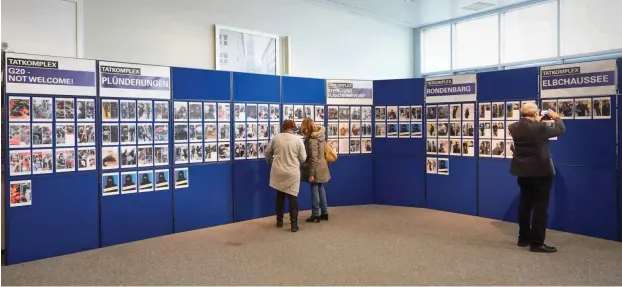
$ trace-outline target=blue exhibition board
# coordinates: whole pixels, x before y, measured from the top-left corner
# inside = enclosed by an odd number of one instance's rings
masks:
[[[187,167],[190,181],[187,187],[181,188],[174,188],[174,232],[182,232],[225,224],[233,222],[232,175],[232,165],[230,155],[224,161],[209,161],[207,150],[202,153],[203,162],[182,164],[175,164],[176,167]],[[208,105],[216,106],[218,102],[231,105],[231,73],[227,72],[182,68],[172,68],[172,77],[173,81],[172,96],[174,101],[197,103],[203,104],[203,112],[202,126],[210,124],[206,117]],[[203,134],[204,139],[203,144],[207,147],[209,143],[216,144],[215,140],[211,142],[207,140],[207,128]],[[216,116],[211,124],[228,123],[231,121],[216,121]],[[224,141],[230,144],[230,140]],[[203,145],[199,141],[198,145]]]
[[[622,242],[622,191],[620,191],[618,184],[618,194],[618,240]],[[619,105],[619,99],[622,94],[622,59],[617,59],[617,68],[618,74],[617,72],[618,77],[617,82],[618,84],[616,102],[616,106]],[[618,141],[618,163],[617,167],[618,173],[617,172],[618,183],[622,177],[622,171],[620,168],[620,163],[622,163],[622,155]],[[622,123],[622,119],[618,116],[618,132],[620,126]]]
[[[270,166],[262,159],[242,159],[233,161],[233,198],[234,222],[249,220],[269,216],[275,214],[275,205],[276,191],[269,187],[269,182]],[[277,104],[281,102],[281,78],[276,76],[242,73],[233,73],[232,81],[233,91],[233,100],[234,104],[243,103],[258,103]]]
[[[511,158],[493,158],[489,156],[479,156],[477,177],[478,183],[478,215],[490,218],[507,221],[516,222],[518,217],[519,188],[515,177],[510,174],[509,170]],[[525,68],[519,69],[484,73],[478,74],[478,103],[509,102],[519,102],[529,100],[536,101],[538,94],[538,68]]]
[[[374,203],[380,204],[415,207],[424,207],[426,199],[425,188],[425,141],[421,138],[395,138],[377,137],[374,139],[375,155],[374,161],[375,193]],[[399,79],[397,80],[386,80],[374,81],[374,107],[385,106],[424,106],[424,79]]]

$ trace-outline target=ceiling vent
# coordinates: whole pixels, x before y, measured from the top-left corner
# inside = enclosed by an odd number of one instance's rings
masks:
[[[476,2],[461,8],[461,9],[473,11],[480,11],[488,9],[495,6],[496,5],[492,3],[482,2]]]

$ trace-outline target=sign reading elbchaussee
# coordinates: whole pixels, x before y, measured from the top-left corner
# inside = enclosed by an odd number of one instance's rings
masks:
[[[373,105],[373,81],[347,80],[327,80],[326,97],[326,103],[329,105]]]
[[[170,67],[108,62],[99,61],[100,84],[100,97],[131,98],[144,98],[167,99],[171,99],[171,88]]]
[[[469,74],[467,75],[461,75],[445,77],[431,78],[427,78],[425,84],[426,103],[464,102],[469,102],[476,101],[477,97],[477,78],[475,74]]]
[[[6,88],[6,93],[37,94],[69,95],[88,96],[96,96],[96,65],[94,60],[88,60],[23,54],[11,53],[6,53],[5,58],[6,68],[5,72]]]
[[[617,77],[616,64],[616,59],[582,63],[560,65],[544,67],[540,68],[540,89],[542,98],[573,97],[612,95],[616,94],[616,81]]]

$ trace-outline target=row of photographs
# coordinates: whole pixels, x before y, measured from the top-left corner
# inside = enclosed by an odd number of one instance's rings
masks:
[[[373,131],[373,127],[372,122],[328,122],[326,130],[328,138],[332,138],[365,137],[372,137]]]
[[[328,121],[372,121],[372,106],[328,106]]]
[[[170,190],[169,169],[162,169],[160,170],[152,170],[106,173],[102,174],[102,196],[106,196],[137,193],[166,190]],[[188,168],[178,168],[174,170],[175,178],[174,183],[176,189],[187,188],[189,187],[189,173]]]
[[[9,111],[8,113],[10,122],[27,122],[31,121],[42,122],[50,122],[54,119],[58,122],[73,122],[74,120],[88,122],[95,122],[95,104],[94,99],[72,98],[33,97],[23,96],[10,96],[8,104]],[[77,108],[73,105],[77,103]]]
[[[77,170],[80,171],[96,170],[96,147],[81,147],[76,150],[72,148],[40,149],[28,150],[11,150],[9,153],[10,176],[46,174],[57,172],[72,172]]]
[[[384,137],[392,138],[422,138],[423,132],[423,127],[421,122],[405,123],[400,122],[400,123],[385,122],[381,123],[376,122],[375,127],[375,138],[386,138]]]
[[[9,146],[11,149],[16,148],[27,148],[31,147],[36,148],[52,147],[54,143],[56,147],[72,147],[76,145],[81,146],[86,146],[95,145],[95,123],[77,123],[77,132],[75,123],[37,123],[33,122],[31,127],[31,123],[9,123]]]
[[[426,121],[430,122],[435,120],[442,121],[475,121],[475,103],[457,103],[455,104],[448,104],[430,105],[426,105]]]
[[[426,153],[430,155],[470,156],[471,157],[475,156],[475,140],[471,139],[427,139],[426,144]],[[479,146],[477,152],[480,157],[507,158],[513,158],[514,148],[514,144],[513,140],[494,140],[484,139],[479,141]]]
[[[422,121],[423,117],[421,105],[415,105],[411,106],[375,106],[375,118],[376,122],[381,121],[390,121],[388,122],[397,121],[403,122],[414,121]]]
[[[145,121],[149,122],[153,120],[158,121],[169,121],[169,104],[167,101],[135,100],[127,100],[101,99],[102,121],[114,122],[121,121],[126,122]]]
[[[280,121],[280,104],[268,104],[246,103],[234,103],[233,118],[235,122],[244,121],[250,121],[248,122],[257,121]],[[229,120],[229,104],[219,104],[219,120]],[[177,121],[178,106],[176,101],[175,105],[176,117]],[[226,110],[220,108],[226,106]]]
[[[610,119],[611,115],[612,105],[610,97],[600,97],[596,98],[557,99],[545,99],[541,100],[541,106],[542,110],[552,110],[558,113],[561,118],[566,119]]]
[[[426,173],[429,174],[449,175],[449,159],[447,158],[441,158],[427,157],[426,160]]]

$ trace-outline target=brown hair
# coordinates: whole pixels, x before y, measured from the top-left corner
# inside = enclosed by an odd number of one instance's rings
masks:
[[[296,129],[296,123],[292,120],[285,120],[283,123],[283,131],[292,130],[290,131],[295,131]]]
[[[302,134],[306,136],[310,136],[314,131],[315,125],[314,121],[310,118],[306,118],[302,123],[300,129]]]

